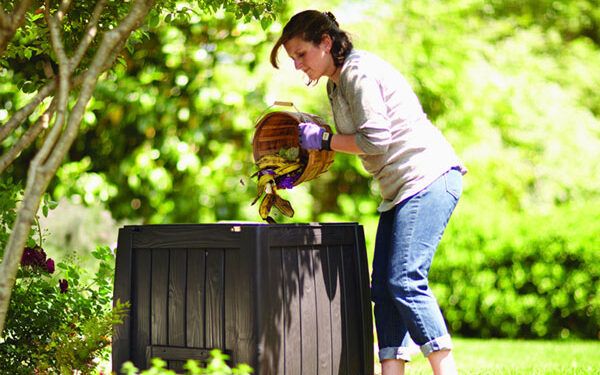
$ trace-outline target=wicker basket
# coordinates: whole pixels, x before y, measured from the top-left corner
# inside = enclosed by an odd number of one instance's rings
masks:
[[[264,115],[257,123],[253,140],[253,152],[254,160],[256,161],[265,155],[278,153],[280,149],[284,148],[299,147],[299,136],[298,125],[303,122],[311,122],[317,124],[331,132],[330,126],[325,123],[323,119],[317,116],[301,112],[275,111]],[[295,181],[294,185],[311,180],[323,173],[327,171],[334,158],[334,151],[318,150],[307,150],[300,148],[300,159],[304,163],[305,167],[300,177]]]

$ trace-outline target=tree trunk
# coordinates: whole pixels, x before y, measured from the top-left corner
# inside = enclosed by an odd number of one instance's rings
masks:
[[[106,0],[100,0],[97,5],[85,36],[81,40],[79,48],[71,58],[67,58],[62,42],[60,32],[62,17],[69,3],[65,1],[61,4],[68,4],[54,15],[46,14],[46,19],[49,25],[51,42],[59,64],[59,72],[53,104],[56,112],[50,131],[47,135],[43,145],[34,158],[29,169],[23,200],[18,210],[16,220],[6,247],[3,261],[0,265],[0,336],[4,328],[12,290],[26,241],[43,195],[76,137],[87,105],[92,96],[99,76],[113,64],[122,47],[133,31],[139,27],[153,5],[153,0],[138,0],[133,3],[129,12],[116,28],[105,33],[98,49],[89,66],[83,75],[79,92],[74,106],[69,112],[67,104],[73,80],[71,76],[90,43],[104,4]],[[51,8],[46,5],[46,10]]]

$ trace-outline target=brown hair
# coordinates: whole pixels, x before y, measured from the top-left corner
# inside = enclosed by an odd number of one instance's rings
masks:
[[[332,45],[331,52],[335,66],[342,66],[346,58],[352,50],[353,45],[347,33],[339,28],[339,25],[334,15],[330,12],[322,12],[314,10],[307,10],[296,14],[292,17],[284,27],[281,35],[272,49],[270,56],[270,62],[276,68],[278,68],[277,55],[280,47],[288,41],[296,37],[301,37],[304,41],[311,42],[316,45],[320,44],[324,35],[329,35],[332,40]]]

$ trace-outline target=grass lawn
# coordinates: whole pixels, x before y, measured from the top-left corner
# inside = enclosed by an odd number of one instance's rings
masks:
[[[600,374],[600,341],[528,341],[524,340],[472,339],[454,338],[454,354],[460,374],[501,375],[539,375],[543,374],[562,375],[589,374]],[[413,356],[412,361],[406,365],[406,374],[432,374],[426,359],[421,354]],[[376,374],[380,374],[379,364],[376,360]]]

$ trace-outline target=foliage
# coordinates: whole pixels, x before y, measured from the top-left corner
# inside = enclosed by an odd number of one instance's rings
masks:
[[[192,13],[189,23],[174,20],[169,24],[161,22],[149,32],[147,41],[125,58],[125,65],[121,65],[99,85],[82,124],[82,135],[72,148],[69,161],[59,171],[54,190],[56,196],[76,196],[85,203],[96,201],[106,202],[117,219],[138,217],[150,222],[206,222],[234,217],[256,217],[256,210],[249,204],[254,193],[252,181],[248,179],[254,164],[247,152],[251,141],[251,130],[264,98],[261,94],[264,84],[255,79],[247,79],[259,62],[259,53],[272,34],[264,34],[257,24],[241,24],[228,14],[209,17]],[[20,170],[16,164],[12,172],[19,176]],[[246,196],[248,204],[241,202],[240,196]]]
[[[411,81],[426,111],[454,146],[470,170],[464,179],[465,191],[435,259],[430,277],[449,324],[455,334],[480,337],[597,338],[599,330],[598,266],[600,198],[599,164],[591,161],[600,158],[600,120],[597,96],[592,86],[599,86],[600,51],[597,41],[579,26],[566,32],[565,23],[575,25],[591,15],[580,13],[558,23],[547,22],[545,14],[553,10],[529,12],[529,7],[546,6],[544,2],[518,2],[448,1],[442,7],[434,1],[409,1],[393,7],[383,1],[370,9],[366,18],[376,17],[384,30],[401,42],[402,48],[388,48],[397,44],[377,33],[354,33],[356,46],[378,52],[396,65]],[[368,195],[376,191],[358,179],[349,184],[346,176],[356,179],[358,170],[349,163],[335,165],[333,177],[320,179],[319,195],[342,214],[322,213],[319,220],[357,220],[368,225],[367,240],[375,235]],[[351,194],[337,195],[333,201],[327,192],[336,190],[337,186],[349,186]],[[584,9],[587,1],[569,2],[569,9]],[[568,6],[562,2],[553,2],[555,6]]]
[[[6,179],[0,181],[0,259],[2,259],[5,247],[10,235],[12,227],[16,218],[16,212],[18,204],[22,197],[22,188],[20,183],[14,181],[11,176]],[[36,227],[32,228],[26,245],[30,248],[42,243],[44,234],[39,224],[39,217],[35,217]],[[41,212],[44,217],[48,216],[49,210],[56,209],[57,203],[51,199],[49,194],[44,194],[40,208]]]
[[[452,331],[464,336],[479,337],[540,338],[572,338],[597,339],[600,335],[600,295],[597,288],[600,283],[600,212],[587,209],[599,205],[599,200],[588,202],[589,206],[565,206],[553,211],[552,215],[512,215],[504,213],[458,212],[447,232],[438,252],[430,275],[436,295]]]
[[[36,0],[33,5],[34,11],[26,13],[25,24],[18,29],[0,62],[0,66],[13,72],[13,81],[22,92],[31,93],[38,89],[49,78],[48,71],[57,72],[56,57],[50,43],[48,26],[44,18],[44,0]],[[276,12],[284,5],[281,0],[264,1],[202,0],[183,2],[172,0],[163,0],[156,2],[148,17],[148,25],[155,26],[163,19],[168,23],[176,21],[187,23],[195,12],[214,13],[223,9],[238,19],[243,19],[247,22],[253,19],[259,20],[265,29],[275,18]],[[86,32],[86,21],[92,18],[96,1],[73,1],[64,20],[63,37],[67,51],[75,51],[80,40]],[[129,10],[131,2],[123,1],[107,1],[98,23],[98,33],[102,33],[116,27]],[[126,47],[131,50],[147,36],[147,29],[141,27],[127,40]],[[86,55],[79,72],[86,69],[100,42],[95,39]],[[52,14],[58,10],[60,2],[49,2]],[[12,0],[1,4],[11,10],[16,1]]]
[[[98,269],[93,276],[81,268],[72,260],[56,264],[42,249],[42,229],[35,225],[28,241],[31,247],[25,249],[11,298],[6,327],[0,340],[0,368],[12,374],[30,374],[35,371],[46,374],[67,373],[73,370],[89,373],[94,369],[96,360],[107,356],[113,325],[119,323],[126,313],[127,303],[117,303],[112,310],[112,280],[114,273],[114,256],[108,247],[99,247],[92,253],[97,260]],[[0,194],[3,199],[0,214],[3,236],[9,234],[21,190],[20,186],[7,180],[2,183]],[[45,216],[55,206],[46,199],[42,212]]]
[[[588,38],[600,46],[600,13],[597,0],[579,0],[575,1],[569,0],[542,0],[525,2],[516,0],[489,1],[482,9],[483,17],[496,18],[510,17],[520,27],[527,28],[538,25],[559,32],[566,40],[570,40],[582,37]]]
[[[319,6],[334,13],[344,28],[351,32],[356,46],[377,53],[397,66],[411,82],[431,119],[451,142],[468,167],[463,195],[432,268],[432,281],[454,332],[467,335],[549,337],[592,337],[597,334],[597,293],[591,289],[597,279],[597,226],[600,196],[600,131],[598,9],[595,0],[557,1],[467,0],[394,2],[377,0],[367,6],[359,2],[326,2]],[[115,217],[155,223],[259,220],[255,209],[249,205],[255,192],[252,182],[243,178],[252,173],[251,137],[254,122],[273,100],[292,100],[301,111],[318,114],[332,122],[322,81],[316,88],[303,87],[301,74],[285,68],[274,72],[268,63],[269,44],[281,29],[281,21],[263,29],[219,12],[208,18],[192,3],[182,16],[167,17],[168,13],[151,13],[150,26],[99,86],[85,116],[82,131],[51,189],[54,199],[66,196],[85,203],[102,202],[108,206]],[[293,221],[358,221],[365,225],[368,244],[371,250],[377,221],[377,187],[367,176],[357,157],[338,154],[328,174],[292,190],[290,200],[297,212]],[[28,98],[18,91],[13,71],[0,76],[0,119],[6,118]],[[31,153],[27,150],[6,174],[22,179]],[[309,1],[297,1],[292,12],[313,6]],[[470,288],[473,279],[482,287]]]
[[[10,234],[10,230],[15,220],[16,216],[15,211],[19,195],[20,197],[21,187],[17,184],[13,184],[12,177],[5,180],[0,180],[0,257],[2,255]]]
[[[44,354],[36,356],[38,363],[35,370],[42,373],[71,373],[76,370],[83,374],[90,374],[95,373],[99,360],[107,360],[111,342],[111,336],[115,325],[123,323],[123,318],[127,313],[128,305],[118,302],[112,311],[108,311],[101,315],[90,315],[82,322],[74,320],[69,324],[61,324],[57,330],[51,334],[50,343],[45,345]],[[50,357],[47,353],[55,353],[55,357]]]
[[[15,374],[29,374],[38,371],[49,374],[69,372],[75,370],[90,374],[97,364],[98,359],[107,358],[113,325],[120,323],[127,310],[128,304],[118,303],[111,310],[113,265],[114,257],[108,247],[98,247],[93,254],[99,260],[97,273],[92,277],[74,263],[68,262],[61,262],[57,264],[58,272],[52,274],[43,269],[22,266],[12,294],[9,312],[0,350],[0,368]]]
[[[444,12],[432,1],[403,3],[399,8],[378,10],[403,42],[403,49],[388,50],[383,45],[388,42],[365,36],[362,42],[383,51],[411,80],[427,112],[456,148],[470,170],[465,177],[465,192],[447,231],[432,268],[431,279],[436,286],[438,299],[454,332],[464,335],[482,337],[597,337],[600,327],[598,294],[594,285],[598,283],[597,257],[600,207],[598,164],[588,161],[600,158],[600,121],[597,103],[590,95],[591,86],[600,84],[599,72],[591,67],[600,64],[600,50],[585,31],[568,33],[560,24],[548,22],[543,15],[554,12],[543,2],[513,2],[453,1],[445,3]],[[586,1],[570,2],[569,9],[584,8]],[[587,15],[568,19],[574,25]],[[527,11],[537,6],[545,11]]]
[[[1,52],[8,58],[2,60],[0,69],[12,76],[19,91],[25,95],[38,91],[35,97],[26,99],[29,103],[13,112],[10,120],[3,124],[0,138],[3,143],[7,135],[11,135],[6,151],[1,158],[0,173],[5,171],[7,166],[37,139],[43,146],[29,166],[24,198],[6,249],[6,258],[0,265],[2,269],[0,284],[0,330],[4,330],[11,293],[18,267],[18,259],[22,252],[30,227],[43,195],[78,133],[85,109],[90,100],[101,74],[110,69],[128,40],[135,40],[144,30],[140,30],[130,39],[131,33],[139,28],[151,9],[159,14],[163,11],[170,12],[167,16],[169,22],[173,20],[172,14],[182,15],[185,20],[189,9],[185,4],[175,0],[160,2],[149,0],[126,2],[98,0],[93,6],[89,3],[65,1],[61,2],[35,1],[36,9],[33,13],[27,13],[30,2],[3,1],[0,15],[3,31],[0,36]],[[263,27],[267,27],[273,16],[273,10],[283,4],[280,0],[255,1],[219,0],[198,1],[200,11],[215,12],[220,9],[234,14],[237,18],[260,19]],[[44,112],[30,123],[31,115],[35,110]],[[26,23],[21,26],[21,11],[26,12]],[[10,115],[5,109],[1,115],[5,120]],[[7,50],[4,46],[15,37],[14,41]],[[15,30],[26,35],[14,35]],[[41,64],[35,64],[35,59],[41,60]],[[23,125],[30,128],[24,133]]]
[[[248,365],[240,364],[232,368],[226,362],[229,357],[218,349],[213,349],[210,353],[210,358],[204,367],[196,361],[192,360],[188,360],[184,366],[185,374],[192,375],[202,374],[211,375],[222,375],[231,374],[248,375],[254,372]],[[141,375],[175,375],[174,371],[166,369],[167,363],[159,358],[152,358],[152,367],[141,372],[130,362],[123,363],[122,372],[125,375],[134,375],[139,373]]]

